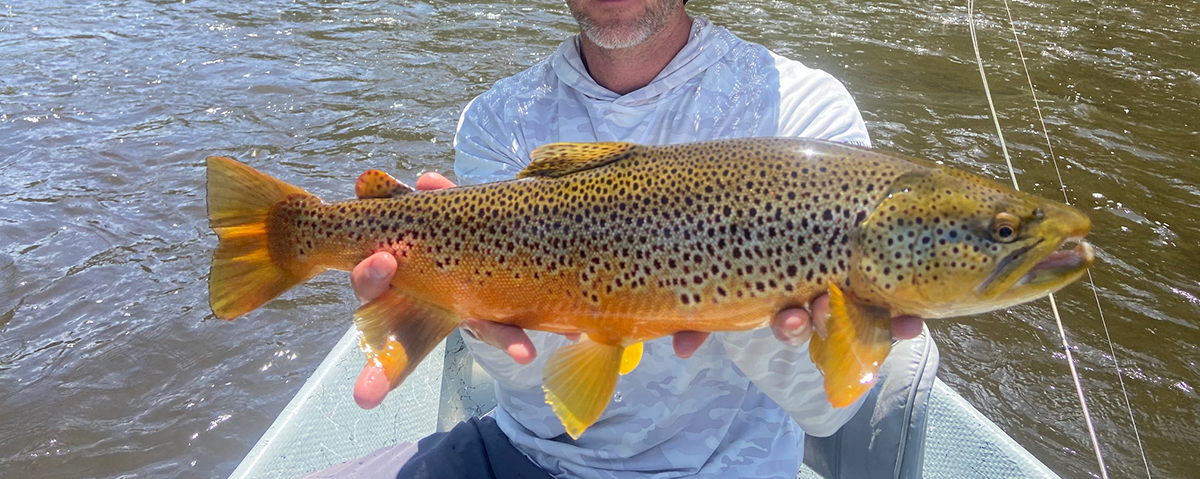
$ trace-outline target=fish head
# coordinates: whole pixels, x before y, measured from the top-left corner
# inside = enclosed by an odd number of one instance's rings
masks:
[[[1052,293],[1079,278],[1095,259],[1091,245],[1083,240],[1090,228],[1090,220],[1082,212],[1065,204],[1038,198],[974,175],[940,167],[925,170],[906,174],[894,182],[884,200],[859,226],[850,279],[856,293],[888,306],[893,312],[931,318],[967,315],[1005,308]]]

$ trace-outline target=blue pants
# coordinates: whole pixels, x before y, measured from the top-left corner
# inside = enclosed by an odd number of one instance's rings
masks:
[[[551,477],[521,452],[517,450],[499,428],[492,417],[470,418],[447,432],[435,433],[422,439],[416,444],[409,443],[379,449],[365,456],[306,475],[303,479],[348,478],[376,479],[391,478],[447,479],[451,478],[508,479],[547,479]]]

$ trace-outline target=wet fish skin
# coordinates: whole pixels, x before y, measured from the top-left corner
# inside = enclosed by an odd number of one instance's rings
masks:
[[[1001,308],[1046,294],[1075,280],[1092,261],[1090,246],[1081,241],[1075,250],[1055,252],[1061,244],[1087,234],[1088,218],[1072,208],[1011,190],[994,182],[927,162],[824,141],[797,139],[741,139],[652,147],[626,143],[554,144],[539,148],[517,180],[417,193],[379,172],[364,173],[355,189],[360,199],[331,204],[229,159],[209,158],[210,223],[220,238],[209,287],[214,311],[220,318],[238,317],[327,268],[348,270],[375,251],[392,251],[399,261],[391,292],[355,313],[370,359],[381,363],[395,386],[465,316],[553,332],[584,332],[586,339],[551,354],[545,373],[547,399],[574,438],[603,413],[618,373],[636,367],[642,341],[686,330],[713,331],[744,330],[766,326],[778,310],[801,305],[828,291],[834,300],[827,335],[813,338],[809,352],[826,377],[826,391],[835,407],[850,404],[869,388],[891,342],[889,317],[899,314],[946,317]]]

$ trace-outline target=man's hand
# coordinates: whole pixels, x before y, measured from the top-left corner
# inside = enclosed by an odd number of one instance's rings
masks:
[[[811,313],[802,308],[786,309],[777,314],[771,325],[773,333],[781,341],[794,345],[801,345],[809,341],[815,331],[824,337],[825,325],[829,318],[829,296],[825,294],[818,297],[811,302],[809,306]],[[923,326],[923,319],[915,316],[897,316],[892,319],[892,335],[898,339],[913,339],[921,333]]]
[[[359,301],[364,304],[373,300],[389,290],[391,281],[397,267],[396,259],[391,253],[379,252],[359,263],[351,273],[352,286]],[[382,368],[373,362],[368,362],[356,382],[353,395],[357,404],[364,409],[370,409],[379,405],[391,389],[391,385]],[[419,190],[433,190],[454,187],[454,183],[438,173],[429,172],[419,177],[415,188]]]
[[[811,313],[802,308],[794,308],[781,311],[771,323],[772,331],[779,340],[792,345],[801,345],[810,340],[815,331],[822,331],[829,315],[829,297],[823,294],[810,304]],[[502,350],[520,364],[529,364],[536,356],[536,350],[526,332],[519,327],[477,319],[466,319],[462,324],[468,332],[485,343]],[[388,290],[397,265],[394,255],[380,251],[360,263],[352,271],[351,280],[356,296],[364,304],[378,297]],[[370,409],[381,403],[392,387],[381,367],[368,361],[356,382],[354,392],[356,403],[364,409]],[[677,357],[687,358],[694,354],[709,337],[711,332],[685,331],[673,335],[673,346]],[[922,331],[922,319],[914,316],[900,316],[892,319],[893,334],[900,339],[912,339]],[[418,190],[434,190],[456,186],[440,174],[429,172],[419,178],[416,185]]]
[[[784,310],[777,314],[771,324],[772,331],[779,340],[794,346],[799,346],[807,343],[815,332],[819,332],[823,337],[825,325],[829,317],[829,295],[822,295],[810,302],[811,313],[803,308],[793,308]],[[686,331],[674,334],[673,344],[677,357],[688,358],[695,352],[711,334],[707,332]],[[897,316],[892,319],[892,333],[898,339],[913,339],[921,333],[923,326],[923,319],[915,316]]]
[[[520,364],[529,364],[536,356],[535,348],[524,330],[517,327],[483,320],[467,319],[462,323],[470,334],[486,343],[504,351]],[[388,291],[397,267],[395,256],[386,252],[379,252],[360,262],[351,272],[351,282],[357,298],[361,303],[366,304]],[[353,395],[357,404],[364,409],[370,409],[379,405],[391,390],[390,382],[381,367],[373,362],[368,362],[356,381]],[[415,188],[419,190],[433,190],[454,187],[454,183],[436,172],[428,172],[419,177]]]

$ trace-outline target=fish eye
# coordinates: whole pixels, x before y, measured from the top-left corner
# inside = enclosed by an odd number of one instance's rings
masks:
[[[1004,243],[1009,243],[1015,241],[1019,235],[1020,219],[1014,215],[1007,213],[1000,213],[994,219],[991,230],[991,236],[996,241]]]

